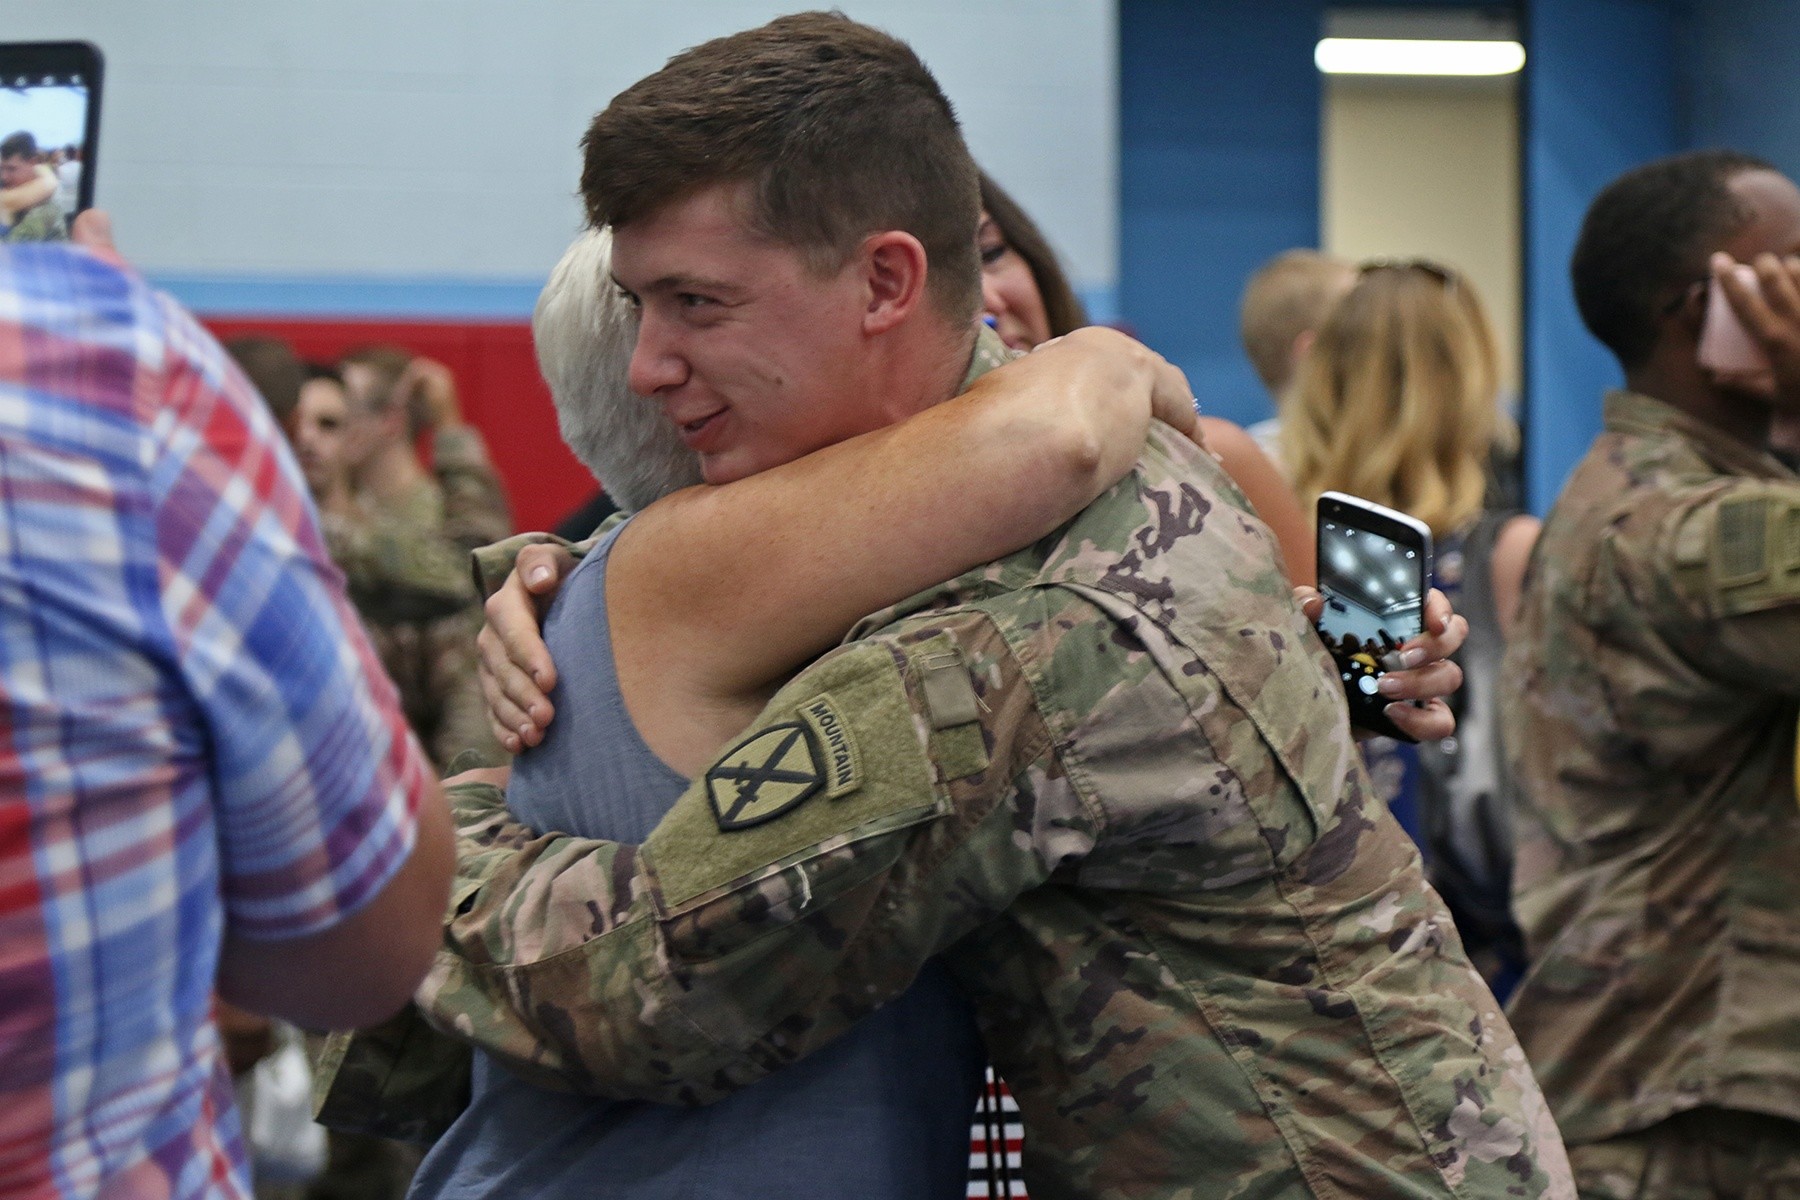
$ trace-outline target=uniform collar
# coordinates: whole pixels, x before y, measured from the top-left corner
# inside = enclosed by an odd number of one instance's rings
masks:
[[[985,564],[865,617],[845,638],[852,641],[914,612],[964,603],[1023,587],[1038,576],[1049,548],[1057,541],[1058,533],[1052,533],[1048,538],[1001,559]],[[970,361],[958,391],[965,391],[987,373],[1018,357],[990,327],[979,326]]]
[[[1008,348],[994,330],[984,324],[977,327],[977,335],[968,368],[958,389],[958,394],[969,389],[977,380],[990,371],[1019,356]]]
[[[1629,434],[1678,437],[1714,468],[1724,473],[1761,478],[1793,479],[1794,473],[1766,451],[1757,450],[1665,402],[1628,390],[1613,390],[1606,395],[1604,403],[1604,426],[1608,431]]]

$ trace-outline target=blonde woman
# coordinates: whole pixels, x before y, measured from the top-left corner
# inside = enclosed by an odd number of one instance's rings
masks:
[[[1381,739],[1366,745],[1371,775],[1426,853],[1434,880],[1454,911],[1466,942],[1503,998],[1523,964],[1521,942],[1509,914],[1510,841],[1509,782],[1503,772],[1495,710],[1499,662],[1539,523],[1534,517],[1489,506],[1492,461],[1516,449],[1517,429],[1498,404],[1499,378],[1494,336],[1479,297],[1465,279],[1441,264],[1419,261],[1365,263],[1355,284],[1329,315],[1303,361],[1281,425],[1282,450],[1289,477],[1307,510],[1325,490],[1346,492],[1407,513],[1429,525],[1437,551],[1433,582],[1470,621],[1470,635],[1458,659],[1465,671],[1456,737],[1412,748]]]

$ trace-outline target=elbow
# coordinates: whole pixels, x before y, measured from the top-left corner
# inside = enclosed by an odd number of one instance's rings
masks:
[[[395,1015],[408,1003],[431,960],[406,953],[363,969],[320,964],[305,977],[298,977],[292,964],[310,962],[312,947],[275,943],[250,952],[240,945],[228,948],[218,981],[218,993],[225,1001],[247,1010],[286,1020],[303,1028],[317,1031],[362,1029],[380,1023]]]
[[[1047,463],[1072,492],[1080,505],[1084,505],[1100,494],[1115,475],[1108,460],[1106,440],[1090,425],[1083,423],[1061,429],[1046,459]]]

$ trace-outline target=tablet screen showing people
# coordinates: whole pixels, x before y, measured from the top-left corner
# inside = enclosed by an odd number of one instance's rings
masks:
[[[1338,666],[1353,707],[1386,707],[1378,692],[1378,680],[1394,662],[1388,656],[1422,631],[1422,609],[1427,566],[1427,550],[1387,533],[1357,528],[1341,521],[1322,520],[1319,526],[1319,585],[1327,603],[1318,629]]]
[[[69,222],[78,208],[84,164],[83,143],[90,93],[89,82],[80,71],[0,71],[0,240],[15,242],[67,240]]]

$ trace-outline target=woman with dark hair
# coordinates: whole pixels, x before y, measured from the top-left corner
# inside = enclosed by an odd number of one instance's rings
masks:
[[[983,275],[983,316],[1010,349],[1024,351],[1089,323],[1088,317],[1051,247],[1035,223],[990,175],[980,172],[982,217],[977,236]],[[1288,573],[1295,584],[1313,584],[1315,574],[1313,529],[1280,471],[1241,427],[1223,419],[1202,416],[1199,423],[1205,446],[1233,478],[1280,544]]]
[[[1044,341],[1091,323],[1042,231],[986,171],[980,173],[982,219],[977,236],[983,275],[984,308],[1002,339],[1013,350],[1027,350]]]

